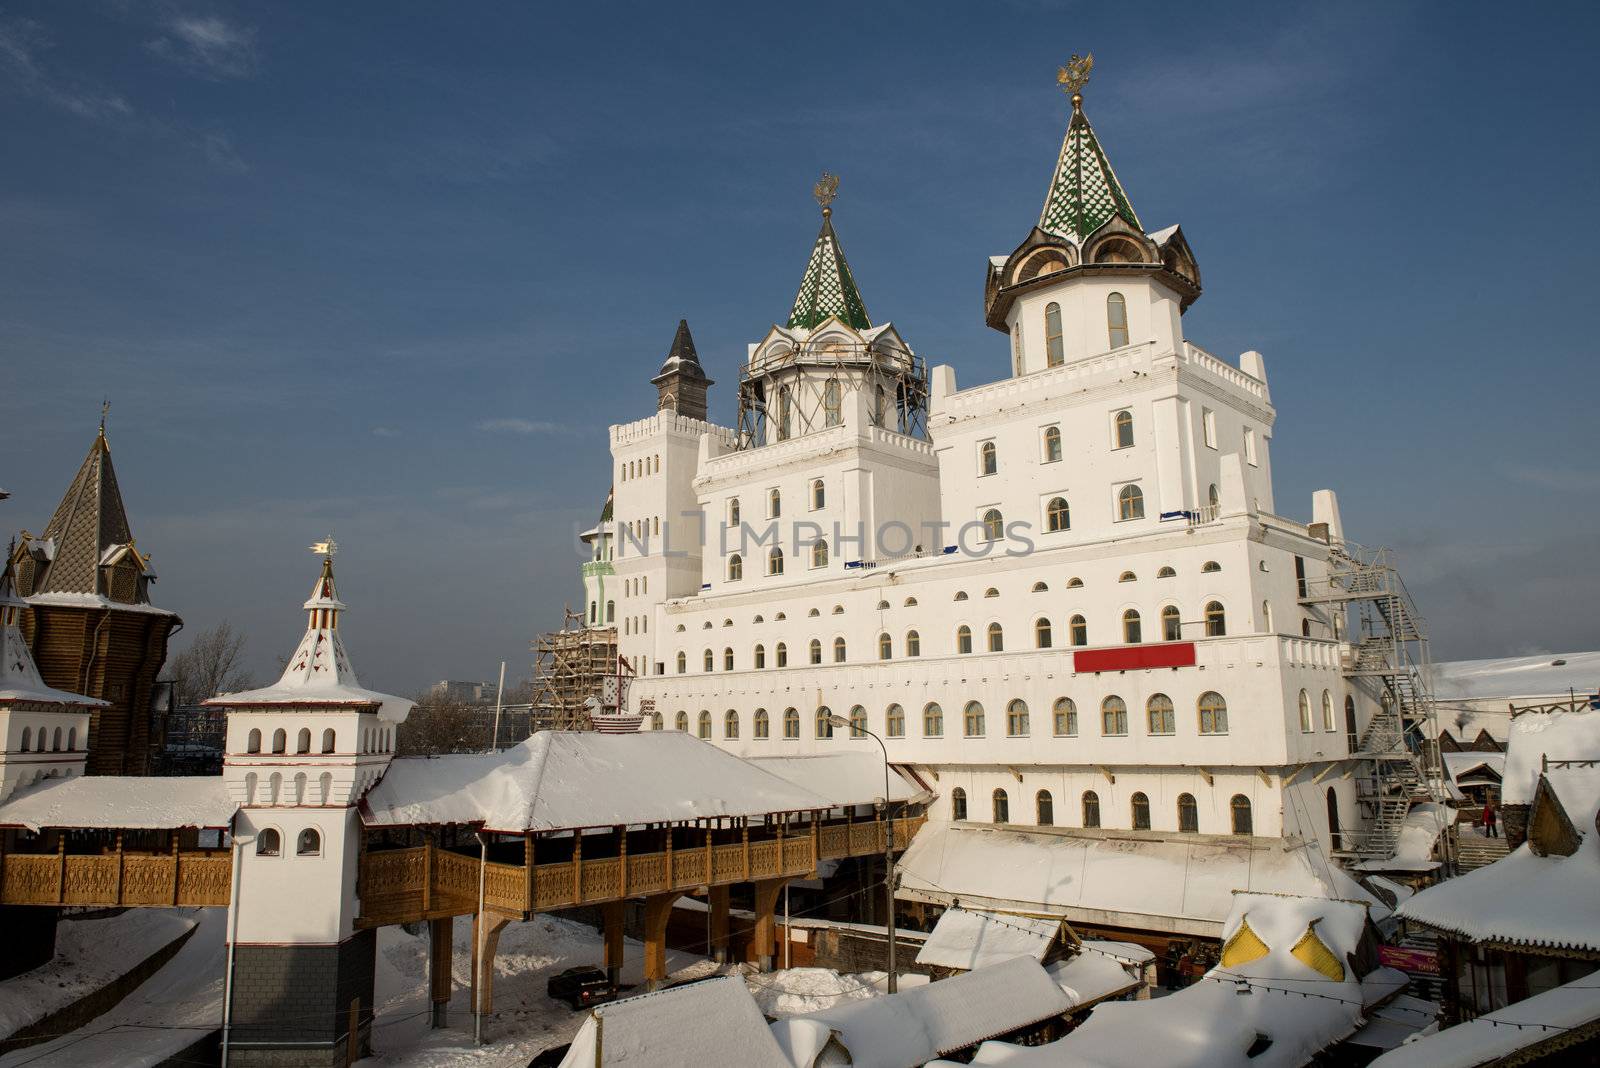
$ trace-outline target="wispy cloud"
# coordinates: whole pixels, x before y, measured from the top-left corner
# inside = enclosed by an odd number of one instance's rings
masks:
[[[1500,472],[1514,481],[1544,489],[1565,492],[1583,492],[1600,490],[1600,472],[1577,470],[1546,465],[1505,463],[1499,465]]]
[[[491,433],[507,433],[521,435],[529,435],[558,433],[564,429],[560,424],[548,421],[532,420],[520,418],[498,418],[481,421],[477,425],[478,430]]]
[[[257,73],[258,64],[254,29],[230,24],[219,16],[177,16],[166,23],[163,35],[149,41],[146,46],[151,53],[193,74],[215,80],[251,78]]]
[[[396,438],[401,436],[400,430],[385,426],[378,426],[371,429],[371,434],[376,437],[383,438]]]
[[[53,71],[42,57],[54,44],[39,22],[27,19],[0,19],[0,69],[25,95],[87,119],[115,121],[134,118],[134,109],[121,95]]]

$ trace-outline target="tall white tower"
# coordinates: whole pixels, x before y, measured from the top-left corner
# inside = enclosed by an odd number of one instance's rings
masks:
[[[229,1052],[234,1064],[282,1064],[285,1051],[294,1051],[296,1064],[344,1065],[352,1027],[363,1051],[370,1041],[375,931],[355,931],[361,826],[356,804],[385,771],[393,754],[396,729],[410,711],[411,701],[362,688],[342,644],[339,620],[346,607],[336,594],[330,542],[316,547],[323,552],[322,570],[305,605],[308,627],[277,684],[266,688],[212,698],[206,704],[227,709],[225,780],[231,796],[242,806],[235,821],[236,867],[229,921],[234,963],[230,979]]]

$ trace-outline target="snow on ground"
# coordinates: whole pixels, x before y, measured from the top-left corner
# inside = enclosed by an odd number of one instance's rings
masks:
[[[378,932],[375,996],[377,1017],[373,1040],[374,1055],[359,1064],[433,1068],[524,1066],[541,1051],[571,1042],[588,1013],[576,1012],[546,996],[546,982],[552,975],[571,966],[603,964],[603,942],[598,930],[560,917],[541,915],[526,923],[514,923],[504,928],[495,961],[494,1012],[484,1020],[485,1045],[474,1047],[470,991],[471,920],[458,917],[454,925],[453,991],[447,1028],[431,1030],[427,983],[428,934],[411,935],[401,927],[383,927]],[[691,954],[668,951],[669,980],[697,977],[716,970],[712,962]],[[643,985],[643,945],[630,939],[625,942],[623,983]]]
[[[171,960],[108,1012],[82,1028],[53,1041],[19,1049],[0,1059],[0,1068],[89,1068],[114,1065],[120,1068],[153,1068],[220,1026],[225,953],[226,911],[221,909],[133,910],[115,919],[132,921],[137,917],[160,917],[199,925],[195,933]],[[124,943],[115,937],[92,946],[102,954],[113,948],[120,957]]]
[[[10,1035],[106,986],[195,926],[196,918],[192,913],[163,910],[133,910],[111,917],[80,920],[60,920],[57,927],[56,957],[45,965],[0,983],[0,1036]],[[116,954],[104,952],[107,946],[115,946]]]

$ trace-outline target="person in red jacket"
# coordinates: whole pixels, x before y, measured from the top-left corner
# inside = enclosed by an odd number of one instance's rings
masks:
[[[1496,813],[1493,796],[1488,796],[1483,807],[1481,820],[1485,837],[1492,838],[1499,837]]]

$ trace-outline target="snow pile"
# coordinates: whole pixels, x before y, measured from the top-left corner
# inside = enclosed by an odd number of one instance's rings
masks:
[[[188,827],[227,828],[238,805],[228,797],[222,776],[156,777],[112,776],[88,776],[42,781],[15,794],[0,806],[0,826],[22,827],[35,831],[43,827],[78,828],[171,829]]]
[[[882,992],[879,985],[887,978],[884,972],[844,974],[825,968],[810,967],[789,969],[746,977],[746,982],[760,1009],[766,1016],[783,1017],[812,1013],[830,1008],[843,1002],[878,997]]]
[[[1411,1041],[1374,1060],[1370,1068],[1467,1068],[1494,1063],[1521,1051],[1561,1037],[1568,1031],[1600,1022],[1600,973],[1593,974],[1469,1021]]]
[[[824,810],[836,803],[701,740],[676,731],[612,735],[596,733],[542,731],[503,752],[396,759],[362,803],[362,814],[367,825],[482,824],[489,830],[512,832],[688,821],[703,818]]]
[[[633,997],[596,1008],[581,1028],[560,1068],[587,1068],[599,1064],[636,1064],[662,1068],[705,1068],[712,1065],[737,1065],[746,1068],[792,1068],[774,1038],[756,1004],[738,977],[726,976]]]
[[[1545,771],[1546,761],[1575,760],[1600,761],[1600,709],[1575,712],[1526,713],[1513,720],[1505,760],[1502,793],[1502,804],[1531,804],[1539,775],[1546,772],[1574,824],[1582,830],[1600,806],[1600,767],[1577,768],[1557,767]]]
[[[1433,856],[1434,848],[1440,836],[1454,817],[1454,811],[1442,804],[1433,802],[1412,803],[1403,820],[1397,842],[1394,856],[1387,860],[1362,862],[1356,866],[1360,871],[1423,872],[1433,871],[1441,865]]]
[[[778,1020],[771,1029],[792,1064],[801,1068],[837,1062],[819,1059],[830,1037],[844,1048],[855,1068],[913,1068],[939,1056],[1065,1013],[1072,1007],[1068,997],[1037,962],[1024,956],[871,1000],[853,1000],[820,1012]]]
[[[1138,987],[1142,981],[1139,972],[1143,964],[1154,959],[1154,953],[1127,943],[1084,941],[1079,952],[1069,959],[1056,962],[1047,967],[1047,971],[1072,1001],[1074,1008],[1122,994]]]
[[[940,917],[915,959],[918,964],[969,970],[1021,956],[1041,961],[1061,936],[1061,921],[949,908]]]

